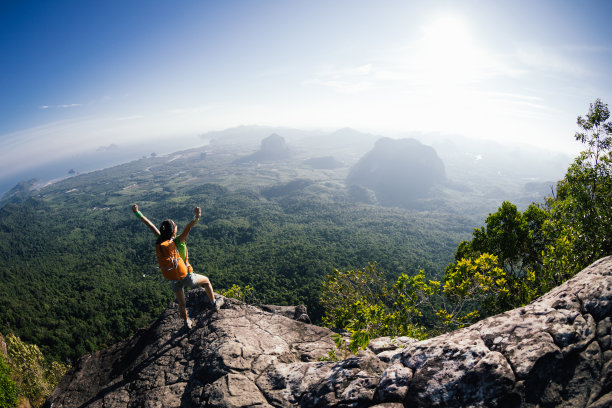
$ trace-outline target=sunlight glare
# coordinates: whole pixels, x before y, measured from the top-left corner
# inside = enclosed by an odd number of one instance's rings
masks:
[[[445,15],[434,20],[424,27],[423,34],[419,46],[419,58],[418,62],[424,83],[430,86],[457,86],[477,81],[481,74],[481,68],[483,56],[472,37],[464,21],[458,17],[451,15]]]

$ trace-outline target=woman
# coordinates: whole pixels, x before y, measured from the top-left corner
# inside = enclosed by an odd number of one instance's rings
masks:
[[[176,296],[179,306],[179,312],[184,321],[187,328],[191,329],[193,324],[187,313],[184,290],[185,286],[189,287],[204,286],[207,295],[213,305],[217,308],[217,304],[211,283],[207,277],[194,273],[192,267],[188,261],[188,251],[185,241],[191,229],[198,221],[201,215],[201,211],[200,207],[194,207],[195,218],[189,222],[180,235],[177,238],[177,225],[171,220],[164,220],[158,230],[138,209],[136,204],[132,206],[132,210],[139,219],[157,236],[156,251],[159,265],[165,278],[170,280],[172,289]]]

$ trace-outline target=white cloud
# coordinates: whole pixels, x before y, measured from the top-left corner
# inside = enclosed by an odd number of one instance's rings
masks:
[[[39,107],[44,110],[51,109],[66,109],[78,107],[82,106],[82,104],[78,104],[74,103],[73,104],[53,105],[43,105]]]

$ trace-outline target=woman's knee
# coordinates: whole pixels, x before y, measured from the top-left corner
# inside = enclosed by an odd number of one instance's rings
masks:
[[[198,283],[198,285],[210,285],[210,281],[207,277],[203,276],[202,277]]]

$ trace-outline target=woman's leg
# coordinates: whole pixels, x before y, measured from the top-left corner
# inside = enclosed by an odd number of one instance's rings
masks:
[[[203,276],[202,277],[197,284],[199,285],[197,286],[203,286],[208,297],[212,303],[215,303],[215,298],[213,289],[212,285],[210,281],[207,277]]]
[[[213,303],[215,302],[215,298],[213,289],[210,280],[205,276],[194,273],[190,275],[192,280],[192,284],[198,286],[203,286],[208,297],[211,302]]]
[[[186,307],[186,303],[184,291],[182,288],[178,291],[174,292],[176,296],[179,307],[179,313],[183,320],[187,321],[188,317]]]

